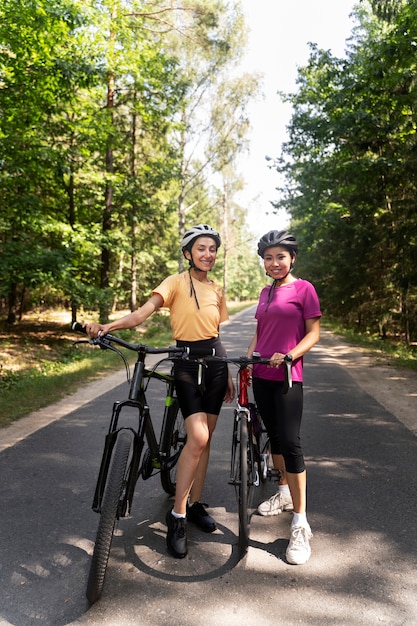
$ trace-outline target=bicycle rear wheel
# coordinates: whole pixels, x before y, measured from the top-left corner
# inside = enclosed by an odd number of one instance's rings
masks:
[[[160,475],[162,487],[167,494],[171,495],[175,495],[177,465],[180,454],[186,442],[186,432],[184,419],[180,410],[177,398],[174,398],[172,405],[169,408],[162,435],[161,436],[161,448],[162,466]]]
[[[115,523],[119,517],[124,497],[127,478],[129,471],[129,462],[133,446],[133,432],[123,429],[118,435],[114,448],[109,472],[101,507],[101,513],[90,568],[86,594],[90,603],[94,603],[101,597],[104,584],[105,577],[112,541]]]

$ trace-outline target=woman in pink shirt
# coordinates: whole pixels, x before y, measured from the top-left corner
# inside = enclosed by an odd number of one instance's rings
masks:
[[[318,296],[312,284],[305,280],[294,277],[292,273],[298,250],[296,239],[289,232],[273,230],[264,235],[258,243],[258,253],[263,259],[266,273],[273,279],[273,283],[262,290],[255,316],[257,320],[257,329],[248,349],[248,356],[252,356],[254,351],[260,353],[262,358],[271,358],[270,365],[253,365],[253,388],[255,400],[269,435],[274,468],[280,471],[280,479],[277,493],[257,508],[260,515],[276,515],[285,510],[294,510],[290,540],[286,553],[287,562],[294,564],[307,563],[311,553],[309,541],[313,535],[306,516],[306,473],[300,435],[303,406],[303,356],[319,341],[321,312]],[[284,359],[292,363],[293,387],[287,391],[284,386]]]

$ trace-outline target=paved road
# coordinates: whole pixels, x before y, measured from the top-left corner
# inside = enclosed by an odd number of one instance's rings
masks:
[[[239,562],[237,555],[237,514],[233,488],[227,485],[232,409],[224,407],[215,434],[205,497],[218,524],[217,532],[209,536],[189,526],[189,556],[179,561],[166,555],[164,516],[170,502],[161,490],[158,475],[138,485],[132,518],[122,521],[113,543],[103,599],[90,609],[84,595],[89,561],[98,518],[89,508],[111,403],[122,396],[127,384],[113,388],[4,450],[0,455],[0,533],[1,551],[0,576],[0,626],[134,625],[159,626],[192,626],[198,622],[207,626],[338,625],[355,626],[382,624],[409,626],[417,624],[416,522],[417,516],[417,461],[415,436],[387,410],[359,387],[347,369],[337,364],[327,351],[329,339],[326,332],[320,344],[306,358],[305,409],[303,436],[308,469],[309,518],[314,534],[311,560],[304,566],[291,566],[284,562],[291,514],[270,518],[252,517],[249,554]],[[223,327],[222,334],[230,353],[242,354],[253,331],[253,308]],[[272,494],[272,484],[259,488],[258,501]]]

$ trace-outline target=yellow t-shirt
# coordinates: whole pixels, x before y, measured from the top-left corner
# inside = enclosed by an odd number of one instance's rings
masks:
[[[229,319],[223,289],[214,282],[207,284],[191,278],[189,272],[168,276],[152,293],[160,295],[163,299],[163,306],[170,309],[170,321],[174,339],[185,341],[197,341],[217,337],[219,333],[219,323]],[[192,280],[199,306],[198,308],[191,286],[190,280]]]

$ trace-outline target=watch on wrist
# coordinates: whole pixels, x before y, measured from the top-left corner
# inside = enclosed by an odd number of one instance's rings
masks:
[[[291,354],[287,354],[284,356],[284,360],[290,363],[292,363],[293,359],[292,355]]]

